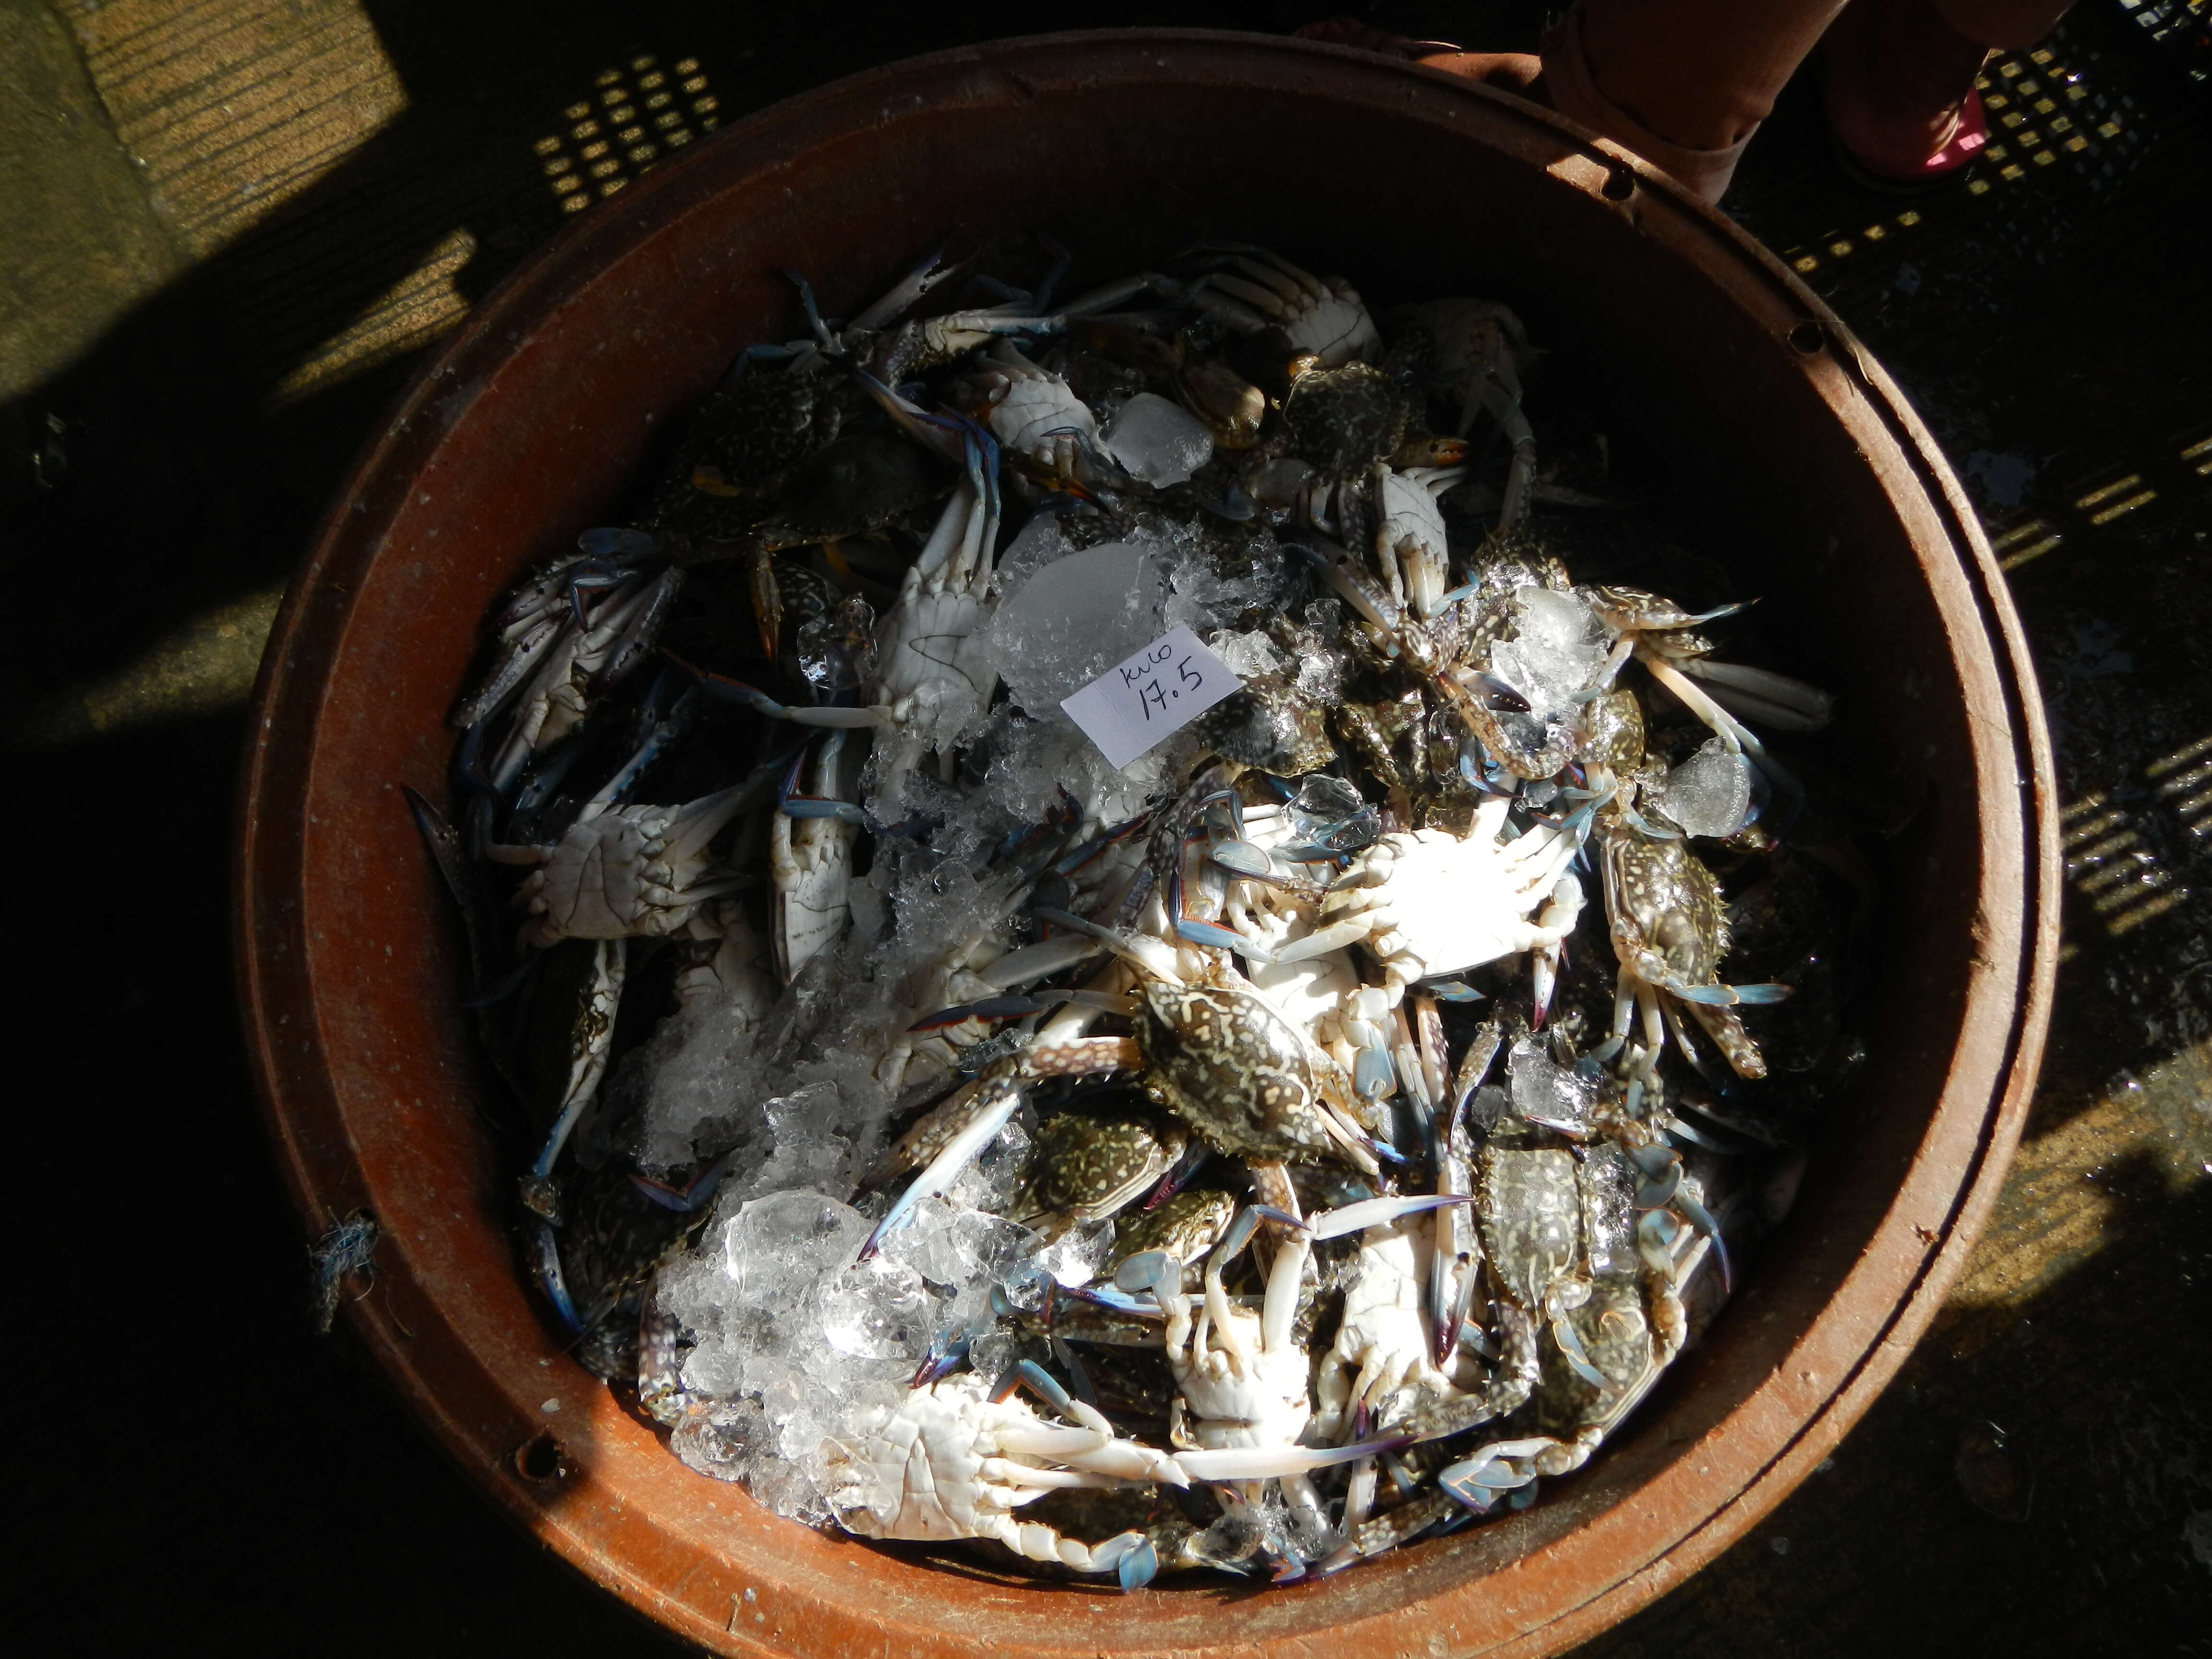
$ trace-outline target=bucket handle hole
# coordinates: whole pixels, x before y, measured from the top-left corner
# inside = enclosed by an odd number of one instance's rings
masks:
[[[570,1471],[566,1452],[560,1442],[550,1432],[541,1432],[518,1449],[514,1457],[514,1468],[523,1478],[534,1483],[547,1484],[558,1480]]]
[[[1606,198],[1618,202],[1626,201],[1635,193],[1637,183],[1634,173],[1626,167],[1616,166],[1608,169],[1600,191]]]
[[[1808,356],[1821,351],[1827,342],[1825,330],[1819,322],[1807,319],[1791,328],[1787,337],[1793,348],[1800,353]]]

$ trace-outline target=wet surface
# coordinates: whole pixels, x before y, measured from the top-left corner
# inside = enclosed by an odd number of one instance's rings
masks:
[[[119,136],[195,266],[0,415],[0,684],[21,718],[14,749],[19,1051],[58,1050],[69,1072],[18,1101],[15,1158],[79,1213],[59,1225],[12,1208],[4,1226],[44,1428],[11,1460],[0,1627],[15,1651],[167,1650],[200,1638],[251,1651],[656,1653],[669,1644],[491,1513],[338,1336],[314,1336],[303,1241],[263,1151],[231,1006],[223,884],[241,701],[275,595],[348,461],[427,342],[570,214],[641,165],[632,155],[868,63],[1050,22],[1010,6],[849,9],[842,20],[691,5],[475,7],[465,21],[422,5],[178,8],[118,2],[70,23]],[[2212,314],[2195,245],[2212,202],[2212,118],[2199,10],[2092,0],[2046,48],[1992,71],[1999,143],[1971,188],[1904,201],[1860,191],[1834,170],[1808,87],[1795,87],[1748,157],[1730,208],[1838,307],[1896,376],[1955,459],[2001,552],[2045,678],[2068,818],[2066,956],[2049,1060],[2021,1156],[1992,1223],[1936,1328],[1833,1459],[1743,1542],[1586,1654],[2197,1653],[2212,1643],[2212,679],[2199,669],[2212,606]],[[1379,20],[1486,46],[1529,43],[1531,7],[1386,7]],[[214,86],[231,109],[270,111],[250,155],[179,134]],[[1087,12],[1091,22],[1294,22],[1258,5]]]

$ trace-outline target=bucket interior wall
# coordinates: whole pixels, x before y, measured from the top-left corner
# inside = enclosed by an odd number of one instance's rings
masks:
[[[1388,301],[1462,293],[1505,300],[1658,463],[1670,532],[1762,597],[1761,629],[1791,642],[1787,668],[1844,697],[1837,748],[1910,823],[1886,850],[1879,967],[1853,1011],[1870,1059],[1824,1130],[1800,1204],[1708,1340],[1589,1468],[1525,1516],[1405,1549],[1326,1583],[1261,1596],[1195,1577],[1127,1601],[1080,1587],[1042,1589],[804,1532],[680,1468],[652,1433],[611,1408],[563,1409],[556,1426],[578,1474],[550,1489],[498,1468],[483,1474],[622,1594],[704,1640],[704,1596],[673,1590],[635,1564],[659,1548],[734,1593],[769,1583],[759,1637],[828,1653],[897,1629],[921,1651],[1115,1651],[1320,1637],[1486,1579],[1491,1611],[1454,1615],[1455,1650],[1506,1641],[1563,1609],[1545,1574],[1608,1550],[1632,1567],[1672,1546],[1693,1522],[1662,1492],[1687,1458],[1753,1478],[1790,1435],[1741,1421],[1746,1401],[1785,1366],[1803,1366],[1808,1413],[1862,1360],[1865,1328],[1810,1340],[1823,1309],[1856,1279],[1897,1304],[1922,1264],[1876,1243],[1934,1151],[1979,1136],[2006,1060],[1976,1033],[2001,1014],[1970,1003],[1977,974],[2021,958],[2022,923],[1983,914],[1996,869],[1984,805],[2012,767],[1966,711],[2004,703],[1995,656],[1944,531],[1838,355],[1849,342],[1802,332],[1806,301],[1723,234],[1650,235],[1642,186],[1617,201],[1590,185],[1613,164],[1539,125],[1509,128],[1478,95],[1401,76],[1388,97],[1327,56],[1255,85],[1229,48],[1197,52],[1168,81],[1137,50],[1067,50],[944,74],[927,96],[826,101],[609,204],[532,273],[527,333],[503,338],[500,295],[368,464],[350,510],[377,528],[357,586],[299,597],[290,647],[333,664],[310,721],[315,759],[297,793],[264,806],[298,813],[292,970],[322,990],[273,1041],[314,1045],[329,1060],[317,1108],[283,1130],[325,1205],[367,1205],[407,1266],[392,1304],[417,1346],[411,1393],[451,1445],[520,1445],[545,1427],[512,1402],[592,1394],[525,1291],[508,1234],[513,1176],[476,1110],[484,1086],[454,992],[462,971],[444,902],[397,790],[404,782],[443,799],[452,704],[473,666],[483,612],[520,569],[620,509],[671,430],[744,344],[796,331],[786,266],[813,277],[830,313],[850,314],[945,234],[1051,228],[1080,250],[1078,287],[1212,236],[1264,243]],[[1940,1230],[1961,1180],[1954,1169],[1927,1219]],[[1946,1099],[1979,1103],[1951,1124]]]

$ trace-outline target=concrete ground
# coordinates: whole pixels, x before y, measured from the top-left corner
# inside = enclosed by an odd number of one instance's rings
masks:
[[[784,9],[602,0],[0,0],[0,684],[9,705],[17,1192],[3,1220],[27,1418],[11,1442],[0,1537],[0,1643],[10,1651],[647,1652],[667,1644],[495,1516],[396,1407],[346,1341],[312,1334],[301,1238],[263,1152],[232,1010],[223,889],[241,708],[282,586],[350,457],[420,356],[500,275],[641,164],[574,135],[611,92],[671,91],[653,144],[675,147],[786,93],[913,52],[1072,21],[1006,4]],[[2203,0],[2086,0],[2051,43],[1992,68],[2002,131],[1972,189],[1907,204],[1859,192],[1837,175],[1802,87],[1755,144],[1729,208],[1832,301],[1898,376],[1960,464],[2008,568],[2046,679],[2069,816],[2068,945],[2054,1042],[2027,1138],[1996,1217],[1936,1329],[1827,1467],[1738,1547],[1585,1654],[2212,1653],[2212,684],[2196,670],[2208,630],[2212,327],[2196,244],[2212,191]],[[1382,6],[1379,21],[1484,46],[1527,45],[1540,7],[1439,3]],[[1087,11],[1079,21],[1281,27],[1309,9],[1254,3]],[[1990,1502],[1987,1425],[2005,1431],[1996,1464],[2033,1501]]]

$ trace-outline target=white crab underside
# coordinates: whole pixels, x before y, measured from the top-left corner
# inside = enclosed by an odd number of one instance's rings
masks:
[[[1496,836],[1510,802],[1500,797],[1485,802],[1465,838],[1429,828],[1388,835],[1361,857],[1367,872],[1382,877],[1378,884],[1358,891],[1346,908],[1370,913],[1377,923],[1370,946],[1379,957],[1417,962],[1423,975],[1452,975],[1532,947],[1538,941],[1529,919],[1552,896],[1574,851],[1571,835],[1539,824],[1512,842],[1499,842]]]

